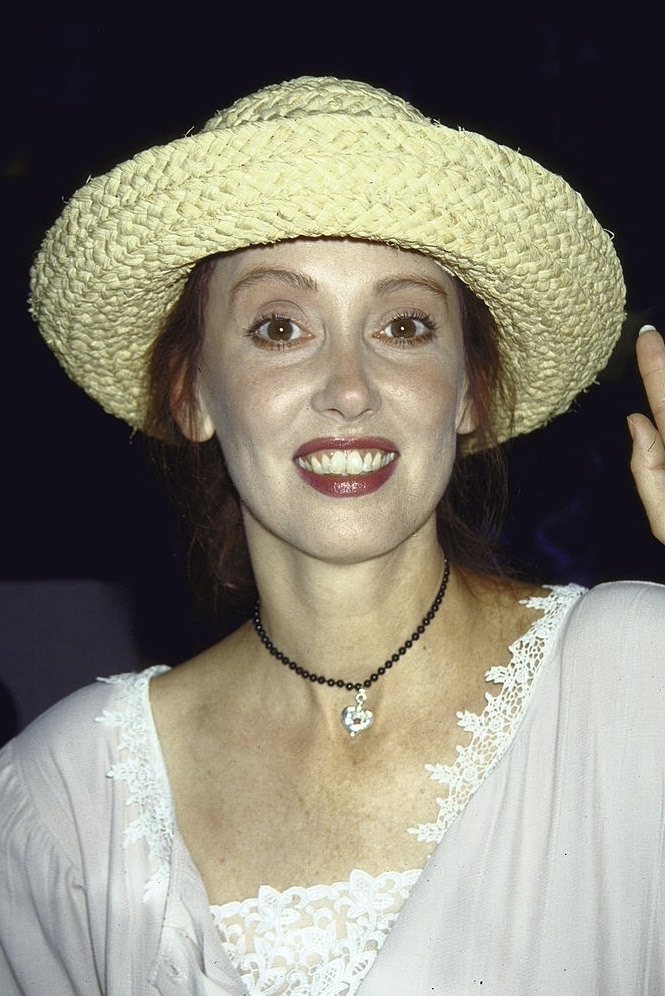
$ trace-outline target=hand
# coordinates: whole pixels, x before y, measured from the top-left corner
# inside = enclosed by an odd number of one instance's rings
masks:
[[[633,441],[631,468],[639,495],[645,508],[652,532],[656,538],[665,544],[665,343],[657,331],[651,326],[645,326],[638,337],[636,349],[638,366],[654,421],[641,414],[628,415],[628,425]]]

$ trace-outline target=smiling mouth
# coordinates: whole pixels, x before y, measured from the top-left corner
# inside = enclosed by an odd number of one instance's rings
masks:
[[[342,450],[328,449],[296,457],[295,462],[302,469],[318,476],[343,476],[348,477],[369,475],[383,469],[393,462],[397,456],[396,452],[377,449],[364,449]]]

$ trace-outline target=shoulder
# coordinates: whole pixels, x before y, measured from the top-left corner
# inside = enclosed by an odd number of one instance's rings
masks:
[[[649,582],[631,581],[618,581],[599,585],[583,593],[573,608],[567,620],[567,627],[571,634],[587,635],[606,645],[610,641],[618,641],[619,646],[629,643],[634,646],[647,647],[652,646],[662,650],[665,633],[665,586]]]
[[[15,754],[25,761],[53,758],[61,765],[71,760],[78,763],[90,756],[90,750],[96,747],[103,749],[102,742],[109,737],[104,735],[104,731],[114,728],[113,718],[118,710],[123,710],[128,704],[141,698],[153,675],[167,669],[154,666],[142,672],[132,672],[99,679],[95,682],[76,691],[52,706],[21,732],[12,744]]]
[[[604,583],[600,584],[585,591],[584,598],[589,604],[615,606],[619,604],[640,604],[646,606],[660,606],[661,612],[665,601],[665,585],[653,582],[634,580],[624,580]]]
[[[562,622],[558,654],[565,687],[583,710],[598,714],[598,725],[612,726],[612,716],[623,729],[640,729],[647,738],[649,729],[660,740],[665,722],[665,586],[651,583],[627,581],[602,584],[580,595]]]
[[[7,902],[0,902],[0,949],[6,961],[4,967],[0,956],[0,984],[9,977],[17,991],[33,991],[34,979],[49,979],[49,992],[97,992],[94,979],[111,978],[113,992],[139,992],[129,976],[135,971],[145,979],[163,918],[163,893],[151,893],[157,900],[146,906],[144,892],[153,870],[160,873],[142,829],[126,772],[132,768],[131,747],[149,730],[148,685],[155,668],[145,672],[106,679],[77,691],[44,713],[0,752],[0,893]],[[134,782],[144,784],[148,779],[144,764]]]
[[[123,717],[133,701],[140,709],[142,692],[156,668],[145,672],[116,676],[96,682],[73,693],[42,714],[0,752],[0,784],[2,788],[4,813],[20,809],[34,821],[43,823],[65,834],[71,830],[76,813],[100,804],[107,790],[108,780],[106,776],[115,761],[124,734]]]

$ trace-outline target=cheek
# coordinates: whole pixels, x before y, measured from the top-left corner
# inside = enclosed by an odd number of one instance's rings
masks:
[[[462,370],[444,368],[428,372],[414,387],[415,405],[430,430],[438,436],[448,437],[456,435],[460,426],[464,422],[468,396],[466,377]]]
[[[223,450],[228,459],[233,451],[237,451],[241,453],[248,448],[255,433],[255,425],[258,421],[258,413],[254,412],[253,405],[239,393],[230,388],[225,394],[223,398],[218,399],[215,405],[213,418],[216,432]]]
[[[201,368],[198,388],[203,407],[221,446],[230,469],[229,461],[235,440],[244,435],[245,406],[241,404],[242,394],[237,388],[237,384],[232,377],[225,376],[222,365],[212,365],[204,361]]]
[[[240,477],[250,474],[259,455],[271,452],[270,444],[280,424],[279,409],[281,400],[278,393],[266,390],[266,385],[245,376],[216,376],[212,388],[209,383],[206,393],[206,407],[209,413],[229,471],[236,485],[240,486]]]

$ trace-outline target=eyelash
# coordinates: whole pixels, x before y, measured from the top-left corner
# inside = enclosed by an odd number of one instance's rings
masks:
[[[272,312],[263,315],[255,322],[251,326],[245,330],[245,333],[258,347],[269,350],[284,350],[292,348],[298,344],[301,340],[297,339],[289,341],[287,340],[270,340],[260,335],[259,330],[264,324],[275,321],[280,322],[292,322],[295,326],[297,323],[283,315]]]
[[[437,327],[435,322],[426,314],[415,310],[409,310],[396,314],[384,324],[383,328],[373,335],[383,342],[387,342],[392,346],[399,348],[414,347],[424,345],[432,341]],[[245,334],[259,347],[268,350],[285,350],[295,347],[302,341],[300,338],[292,340],[270,340],[260,335],[259,331],[262,326],[272,321],[299,324],[286,316],[272,312],[260,316],[257,321],[245,330]],[[426,330],[423,334],[409,338],[393,338],[382,335],[383,330],[394,323],[406,320],[413,320],[422,323]]]
[[[416,336],[412,338],[395,338],[385,337],[381,335],[382,330],[374,334],[384,342],[389,342],[391,346],[395,346],[398,348],[415,347],[427,344],[432,341],[437,327],[436,323],[425,313],[413,310],[410,310],[405,312],[401,312],[393,316],[389,321],[385,323],[384,328],[396,322],[408,320],[418,321],[425,327],[426,331],[421,335]]]

